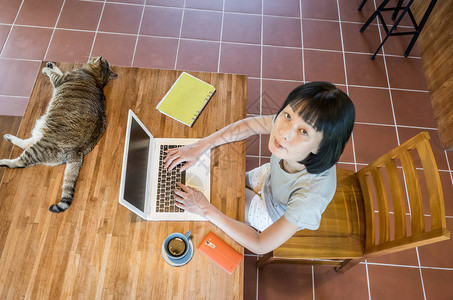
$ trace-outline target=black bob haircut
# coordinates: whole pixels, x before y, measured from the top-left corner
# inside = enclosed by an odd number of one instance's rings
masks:
[[[330,168],[337,163],[351,134],[353,128],[355,117],[355,109],[353,103],[345,93],[329,82],[317,81],[301,85],[293,90],[288,96],[280,110],[278,111],[277,116],[281,113],[283,109],[289,105],[303,120],[317,131],[321,131],[323,135],[317,154],[310,153],[308,157],[298,163],[304,164],[309,173],[319,174]]]

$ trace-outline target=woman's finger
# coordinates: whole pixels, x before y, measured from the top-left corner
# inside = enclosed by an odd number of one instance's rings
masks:
[[[174,191],[175,195],[181,199],[184,199],[185,197],[185,195],[186,193],[178,189],[175,189]]]
[[[186,170],[191,167],[194,163],[194,162],[189,161],[191,162],[186,162],[180,169],[181,172]]]
[[[175,202],[175,206],[179,207],[180,208],[185,209],[185,205],[183,203],[176,201]]]
[[[190,192],[191,190],[185,185],[179,182],[176,184],[186,193]]]
[[[167,162],[168,163],[164,164],[164,168],[167,168],[169,171],[173,169],[179,164],[184,162],[185,161],[184,159],[179,157]],[[168,168],[167,166],[168,164]]]

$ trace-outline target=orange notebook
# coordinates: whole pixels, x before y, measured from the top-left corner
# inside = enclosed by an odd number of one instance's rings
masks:
[[[203,240],[199,246],[198,249],[210,258],[230,274],[234,273],[233,272],[241,262],[244,256],[238,252],[220,238],[210,231]]]

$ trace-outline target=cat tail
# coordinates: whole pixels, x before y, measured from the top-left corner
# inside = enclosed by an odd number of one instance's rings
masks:
[[[72,203],[74,195],[76,185],[79,175],[80,171],[83,161],[83,157],[78,160],[67,162],[64,174],[62,189],[62,194],[60,202],[49,207],[49,211],[56,213],[59,213],[67,210]]]

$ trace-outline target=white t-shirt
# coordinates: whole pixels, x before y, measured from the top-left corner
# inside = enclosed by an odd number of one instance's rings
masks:
[[[288,173],[281,168],[280,160],[272,154],[270,164],[270,171],[263,188],[264,199],[270,216],[274,222],[284,215],[288,221],[299,226],[302,229],[307,229],[314,230],[318,229],[321,221],[321,215],[334,196],[336,189],[336,169],[335,165],[322,173],[318,174],[309,174],[306,169],[296,173]]]

